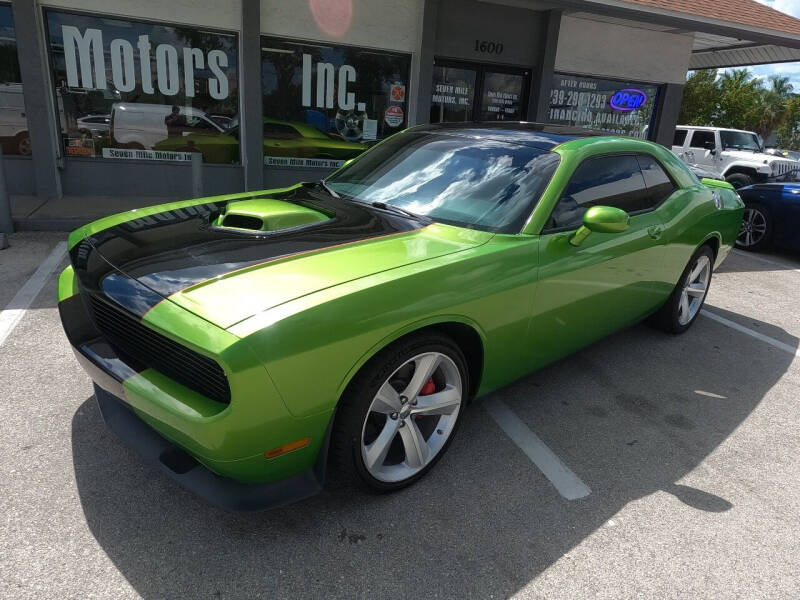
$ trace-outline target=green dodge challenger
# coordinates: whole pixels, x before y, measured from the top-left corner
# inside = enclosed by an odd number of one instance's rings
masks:
[[[59,279],[59,308],[64,328],[78,359],[94,380],[97,400],[106,423],[175,481],[220,507],[249,511],[298,500],[320,491],[330,463],[341,475],[383,492],[409,485],[431,469],[452,440],[468,402],[645,317],[667,332],[682,333],[695,321],[708,290],[714,267],[724,259],[736,239],[743,212],[743,202],[726,182],[699,179],[668,150],[652,143],[531,122],[418,126],[384,140],[322,181],[284,188],[171,203],[110,216],[76,230],[69,237],[71,263]]]

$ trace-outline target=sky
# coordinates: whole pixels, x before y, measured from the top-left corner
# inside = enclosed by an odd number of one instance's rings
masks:
[[[755,76],[761,78],[765,78],[773,75],[777,75],[789,77],[794,89],[794,93],[800,93],[800,62],[794,62],[790,63],[782,63],[754,66],[750,68]],[[759,2],[787,14],[800,18],[800,0],[756,0]]]

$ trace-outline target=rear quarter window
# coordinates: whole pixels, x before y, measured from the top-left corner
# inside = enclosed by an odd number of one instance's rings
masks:
[[[643,210],[654,208],[663,202],[674,192],[677,187],[660,163],[653,156],[642,154],[637,157],[645,183],[647,187],[647,192],[643,206]]]

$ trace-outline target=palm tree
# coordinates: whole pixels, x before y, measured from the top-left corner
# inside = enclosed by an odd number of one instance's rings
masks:
[[[754,109],[755,110],[754,119],[756,123],[755,130],[765,139],[777,130],[784,122],[786,118],[788,102],[792,95],[793,87],[788,77],[773,75],[768,80],[770,85],[768,89],[763,90]]]
[[[789,81],[789,77],[774,75],[769,77],[770,87],[770,92],[784,99],[788,99],[792,96],[793,86]]]
[[[747,129],[752,127],[753,122],[759,120],[761,99],[763,92],[762,81],[754,78],[748,69],[733,69],[722,74],[719,81],[721,92],[718,121],[722,126],[743,129]]]

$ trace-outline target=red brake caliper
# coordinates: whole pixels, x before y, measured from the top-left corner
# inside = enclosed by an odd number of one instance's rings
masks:
[[[432,377],[423,385],[420,391],[419,396],[426,396],[435,393],[436,387]],[[426,415],[416,415],[416,420],[420,420]]]
[[[419,395],[425,396],[426,395],[432,395],[435,391],[435,384],[432,377],[423,385],[420,391]]]

